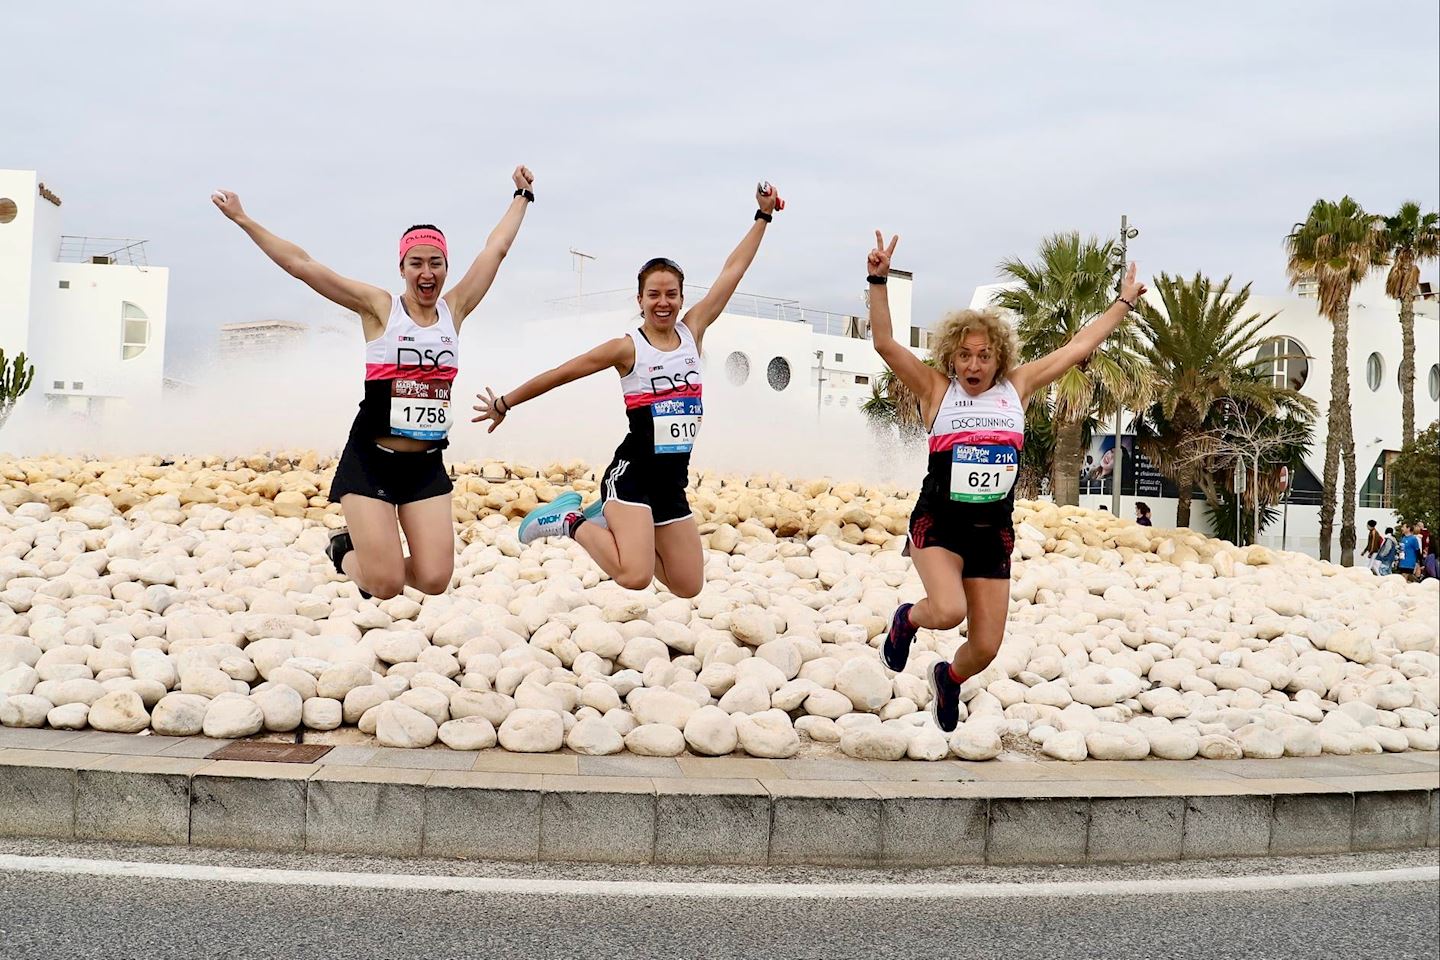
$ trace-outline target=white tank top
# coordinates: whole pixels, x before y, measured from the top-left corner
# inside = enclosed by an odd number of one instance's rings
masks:
[[[421,440],[444,441],[454,420],[451,407],[453,382],[458,372],[459,337],[448,305],[442,298],[437,303],[438,321],[428,326],[420,326],[405,311],[401,297],[392,296],[392,305],[383,334],[365,345],[365,395],[361,407],[361,418],[369,435],[389,433]]]
[[[453,380],[458,372],[459,339],[449,307],[444,298],[437,300],[438,321],[428,326],[419,326],[405,311],[401,297],[392,295],[392,304],[384,332],[378,339],[366,343],[366,380],[387,379]]]
[[[703,413],[701,362],[695,339],[687,325],[681,322],[674,327],[680,340],[679,346],[672,351],[662,351],[651,345],[640,329],[627,332],[635,348],[635,362],[630,372],[621,378],[627,415],[631,425],[631,438],[655,453],[689,453],[697,435]],[[653,427],[651,431],[644,430],[641,420],[648,420]],[[644,444],[643,439],[646,433],[653,435],[650,444]]]
[[[1008,380],[1002,380],[978,396],[971,397],[953,377],[928,435],[930,471],[926,482],[940,489],[930,491],[934,495],[960,503],[983,504],[1007,501],[1018,475],[1019,453],[1024,444],[1024,409],[1017,391]]]

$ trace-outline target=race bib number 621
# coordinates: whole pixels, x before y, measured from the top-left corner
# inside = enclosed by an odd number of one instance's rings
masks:
[[[1018,475],[1019,451],[1012,447],[997,445],[961,445],[954,446],[952,453],[950,498],[955,501],[978,503],[999,501],[1007,497]]]

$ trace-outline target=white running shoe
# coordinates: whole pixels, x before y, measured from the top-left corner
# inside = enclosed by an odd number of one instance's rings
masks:
[[[544,504],[529,512],[522,521],[518,535],[522,544],[529,544],[542,538],[566,535],[570,523],[581,514],[582,497],[577,493],[572,491],[561,495],[549,503]]]

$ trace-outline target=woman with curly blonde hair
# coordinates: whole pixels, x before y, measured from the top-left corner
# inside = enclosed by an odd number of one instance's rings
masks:
[[[867,258],[872,338],[877,352],[921,402],[923,422],[929,426],[929,467],[910,520],[908,549],[927,594],[918,603],[899,605],[881,650],[887,668],[902,671],[918,628],[949,629],[968,619],[967,637],[950,663],[938,662],[930,669],[931,713],[941,730],[951,732],[957,725],[960,685],[995,659],[1004,636],[1009,597],[1014,491],[1024,439],[1025,405],[1058,377],[1087,358],[1112,333],[1146,290],[1131,264],[1114,303],[1059,350],[1017,367],[1018,343],[1012,326],[995,311],[965,310],[950,314],[942,321],[931,352],[944,361],[944,373],[922,361],[894,339],[885,284],[898,237],[887,245],[877,230],[875,247]]]

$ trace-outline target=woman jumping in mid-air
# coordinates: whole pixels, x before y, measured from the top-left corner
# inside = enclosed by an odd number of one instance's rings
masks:
[[[689,458],[702,417],[701,346],[706,329],[722,312],[754,258],[773,215],[784,204],[769,184],[761,184],[756,193],[757,208],[753,225],[725,263],[708,294],[682,315],[684,272],[671,259],[651,259],[639,270],[637,299],[643,322],[637,329],[605,343],[498,396],[489,390],[477,397],[475,421],[490,420],[492,432],[515,407],[560,386],[611,367],[620,375],[630,429],[601,477],[600,500],[582,512],[580,494],[570,491],[526,515],[518,532],[523,543],[558,534],[573,537],[609,576],[626,589],[642,589],[658,578],[676,597],[694,597],[703,585],[703,549],[687,496]]]
[[[514,200],[459,283],[442,296],[448,269],[448,251],[442,231],[428,223],[409,228],[399,240],[398,259],[406,290],[399,295],[340,275],[316,261],[300,247],[269,232],[245,213],[236,194],[217,190],[211,200],[275,262],[325,298],[360,315],[366,342],[364,395],[331,484],[330,500],[341,504],[348,528],[333,535],[327,552],[338,572],[351,578],[365,596],[394,597],[407,585],[431,595],[445,592],[452,579],[455,555],[450,482],[441,454],[454,419],[450,393],[458,370],[460,326],[488,291],[534,197],[532,173],[522,165],[513,172]],[[399,534],[402,529],[411,552],[406,557]]]
[[[1015,367],[1019,349],[1013,328],[994,310],[964,310],[947,316],[937,328],[932,353],[945,361],[945,373],[927,365],[894,339],[885,284],[898,237],[886,245],[877,230],[875,247],[867,256],[871,328],[876,351],[920,401],[924,420],[929,426],[929,467],[909,523],[909,551],[927,595],[916,603],[899,606],[881,651],[886,666],[897,672],[904,669],[917,628],[949,629],[968,619],[967,637],[950,663],[938,662],[930,669],[931,710],[938,726],[947,733],[957,726],[960,686],[996,658],[1004,636],[1010,591],[1010,557],[1014,542],[1012,519],[1015,481],[1024,437],[1026,404],[1057,378],[1089,357],[1126,317],[1146,290],[1131,263],[1116,301],[1061,348],[1035,361]]]

